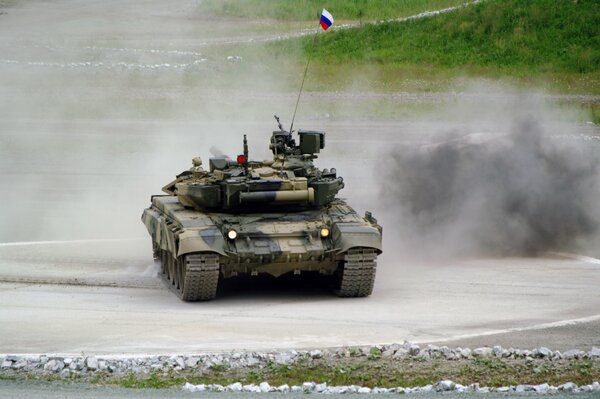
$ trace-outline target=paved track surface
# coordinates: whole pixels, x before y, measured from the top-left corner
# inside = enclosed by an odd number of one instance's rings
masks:
[[[417,95],[410,94],[330,93],[307,95],[295,125],[328,130],[328,147],[319,159],[319,167],[336,167],[347,183],[344,194],[359,211],[373,210],[385,228],[385,241],[374,294],[366,299],[341,299],[331,296],[322,281],[311,279],[273,283],[269,280],[251,280],[225,285],[214,303],[181,303],[156,279],[157,266],[151,260],[150,243],[139,218],[150,197],[199,155],[207,159],[211,144],[230,155],[241,151],[241,133],[249,134],[251,158],[267,158],[266,143],[272,129],[271,114],[291,111],[297,94],[287,92],[258,72],[260,67],[235,62],[218,46],[258,32],[269,36],[264,23],[236,23],[235,30],[227,20],[212,21],[196,13],[193,2],[147,2],[143,6],[111,1],[34,2],[8,9],[0,18],[0,186],[3,190],[0,211],[0,244],[0,269],[0,353],[150,353],[335,346],[411,340],[421,342],[472,337],[458,342],[488,343],[487,334],[504,331],[523,340],[510,346],[537,346],[545,344],[547,323],[554,323],[552,331],[564,331],[552,344],[556,348],[600,346],[595,329],[600,308],[599,267],[595,259],[541,258],[477,259],[426,263],[403,259],[396,249],[394,218],[377,201],[383,181],[379,177],[395,143],[421,143],[452,130],[491,136],[506,133],[485,124],[461,125],[461,116],[449,114],[431,121],[359,119],[339,120],[334,112],[347,115],[358,105],[386,103],[388,107],[411,103],[467,102],[492,104],[499,94],[457,95],[453,93]],[[228,90],[202,86],[197,82],[245,74],[261,82],[259,91],[230,84]],[[565,125],[564,130],[589,135],[598,133],[596,126]],[[592,323],[556,328],[570,320]],[[217,48],[205,55],[207,42]]]

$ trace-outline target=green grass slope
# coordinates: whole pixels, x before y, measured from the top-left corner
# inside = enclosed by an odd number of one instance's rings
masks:
[[[338,30],[319,34],[316,46],[312,45],[312,38],[304,38],[304,52],[313,52],[313,60],[328,64],[353,62],[387,64],[405,64],[451,67],[491,67],[503,69],[517,69],[534,72],[558,72],[581,73],[598,72],[600,67],[600,0],[486,0],[481,3],[439,16],[400,23],[392,22],[365,25],[360,28]],[[332,7],[331,12],[335,15],[336,9]],[[275,46],[287,46],[280,43]]]
[[[332,12],[335,20],[357,20],[361,19],[372,20],[395,18],[413,15],[425,11],[449,7],[465,3],[467,0],[331,0],[325,1],[317,0],[205,0],[200,5],[200,10],[216,15],[223,16],[262,18],[282,20],[309,20],[314,19],[316,26],[322,7],[326,8]]]

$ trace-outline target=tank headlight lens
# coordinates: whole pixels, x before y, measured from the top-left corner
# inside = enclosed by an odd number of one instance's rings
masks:
[[[230,229],[227,233],[227,237],[231,240],[235,240],[237,238],[238,234],[236,230],[232,229]]]
[[[320,236],[323,238],[325,238],[329,236],[330,235],[330,231],[329,228],[325,227],[322,227],[320,230]]]

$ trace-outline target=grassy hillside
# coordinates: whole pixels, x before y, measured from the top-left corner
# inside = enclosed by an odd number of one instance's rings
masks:
[[[391,22],[374,25],[365,25],[360,28],[333,31],[320,34],[317,45],[313,47],[311,38],[303,38],[305,52],[313,52],[314,60],[327,64],[349,62],[388,64],[405,64],[450,67],[474,66],[507,69],[523,68],[535,72],[552,72],[561,71],[575,73],[599,72],[600,66],[600,0],[487,0],[479,4],[433,18],[427,18],[401,23]]]
[[[336,0],[281,0],[277,1],[269,0],[204,0],[200,5],[200,10],[221,16],[264,18],[283,20],[309,20],[314,19],[316,26],[318,17],[323,7],[327,8],[333,15],[336,20],[373,20],[402,17],[416,14],[425,11],[443,8],[465,3],[468,0]]]

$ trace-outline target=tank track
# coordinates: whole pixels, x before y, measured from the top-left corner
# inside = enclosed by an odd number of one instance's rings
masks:
[[[159,250],[159,255],[161,262],[161,272],[162,278],[168,288],[176,294],[181,300],[190,302],[199,301],[207,301],[215,298],[220,272],[219,255],[211,253],[195,253],[187,254],[177,260],[168,252],[163,250]]]
[[[368,296],[372,293],[375,279],[377,254],[375,249],[369,248],[354,248],[347,251],[337,273],[337,285],[334,290],[336,295],[342,297],[363,297]]]

